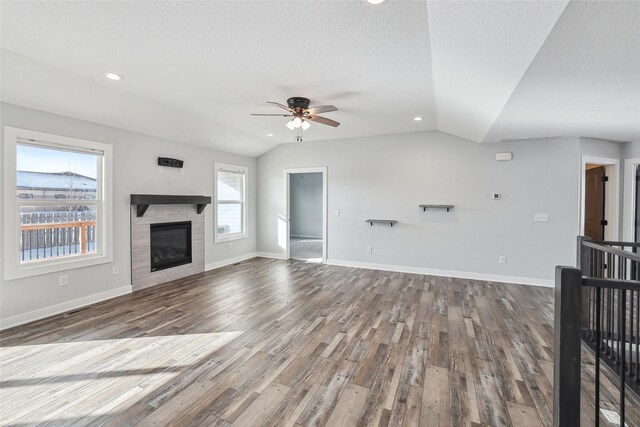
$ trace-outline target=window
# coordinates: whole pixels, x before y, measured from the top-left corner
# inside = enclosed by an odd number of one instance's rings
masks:
[[[111,145],[13,128],[5,127],[5,279],[24,277],[102,263],[111,261]]]
[[[244,167],[215,163],[215,170],[215,243],[238,239],[247,238],[246,221],[246,182],[248,169]]]

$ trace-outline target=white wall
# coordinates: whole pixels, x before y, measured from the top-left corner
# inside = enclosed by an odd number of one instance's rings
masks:
[[[552,141],[527,141],[493,144],[477,144],[439,132],[421,133],[373,137],[339,141],[282,145],[258,158],[258,251],[278,255],[284,253],[278,239],[278,224],[284,213],[283,168],[328,166],[328,263],[400,268],[406,271],[423,271],[481,278],[498,278],[526,283],[550,284],[557,264],[575,265],[575,244],[579,221],[578,201],[579,181],[579,142],[577,138]],[[455,204],[453,212],[419,210],[418,204]],[[372,227],[364,222],[368,218],[396,219],[400,222],[393,228],[379,224]],[[510,151],[515,155],[511,162],[496,162],[495,152]],[[549,222],[534,222],[535,212],[549,213]],[[493,192],[502,192],[502,199],[496,202],[490,198]],[[507,256],[507,264],[498,264],[499,255]],[[366,254],[367,245],[373,248],[373,254]],[[341,216],[333,215],[339,208]]]
[[[58,274],[42,275],[24,279],[5,281],[0,280],[0,319],[3,323],[8,319],[17,317],[27,318],[29,313],[40,310],[32,315],[47,312],[47,308],[68,305],[75,300],[88,301],[95,294],[106,296],[130,289],[130,236],[129,196],[133,193],[180,194],[194,194],[213,195],[213,165],[216,161],[249,167],[248,204],[248,226],[249,238],[232,242],[231,250],[226,243],[214,245],[213,238],[214,209],[209,205],[205,210],[205,263],[211,266],[225,260],[256,252],[256,159],[229,154],[204,148],[149,136],[9,104],[1,103],[1,126],[10,126],[112,144],[114,149],[114,262],[120,269],[120,275],[112,275],[112,263],[68,271],[69,284],[65,287],[58,287]],[[185,175],[181,176],[177,169],[165,168],[165,173],[159,174],[157,164],[157,156],[173,157],[185,160]],[[4,212],[4,200],[0,197],[0,212]]]
[[[620,159],[622,154],[622,150],[625,144],[613,141],[598,139],[580,137],[580,150],[582,155],[607,158]]]
[[[621,144],[622,148],[621,149],[623,159],[634,158],[640,158],[640,140],[638,141],[634,141],[623,144]]]
[[[290,232],[291,236],[311,238],[322,238],[323,224],[323,202],[322,173],[300,173],[300,174],[290,174]]]

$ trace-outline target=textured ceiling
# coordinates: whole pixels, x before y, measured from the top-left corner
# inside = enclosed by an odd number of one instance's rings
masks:
[[[335,104],[340,110],[325,115],[342,123],[338,129],[315,124],[303,134],[305,141],[334,139],[437,129],[478,142],[524,137],[589,136],[622,140],[640,139],[640,118],[639,2],[592,3],[542,2],[435,2],[390,0],[376,7],[359,0],[295,2],[263,1],[164,2],[1,2],[2,100],[127,129],[253,156],[260,155],[279,143],[294,142],[293,133],[285,127],[285,118],[248,116],[252,113],[278,112],[263,101],[285,102],[289,96],[307,96],[315,104]],[[126,76],[121,82],[106,81],[101,75],[109,70]],[[418,115],[425,118],[419,122],[411,120]]]
[[[581,136],[620,141],[640,140],[640,1],[610,3],[593,1],[569,4],[512,95],[504,109],[485,138],[486,142],[533,137],[570,136]]]

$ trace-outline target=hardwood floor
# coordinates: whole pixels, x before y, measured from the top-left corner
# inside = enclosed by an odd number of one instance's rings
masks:
[[[256,259],[118,298],[3,332],[0,342],[0,408],[2,425],[81,425],[338,426],[551,426],[553,314],[553,289],[338,267],[295,261]],[[585,395],[593,391],[593,367],[586,363],[583,384]],[[589,425],[594,410],[583,400],[583,425]],[[629,426],[638,424],[637,404],[631,401]],[[605,383],[605,395],[614,401],[615,389]]]

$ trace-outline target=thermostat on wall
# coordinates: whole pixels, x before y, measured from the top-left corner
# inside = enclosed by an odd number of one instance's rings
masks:
[[[513,156],[514,155],[510,152],[498,152],[500,153],[496,153],[496,160],[499,161],[507,161],[512,160]]]
[[[177,159],[162,157],[158,157],[158,164],[159,166],[163,166],[179,168],[183,168],[184,161]]]

